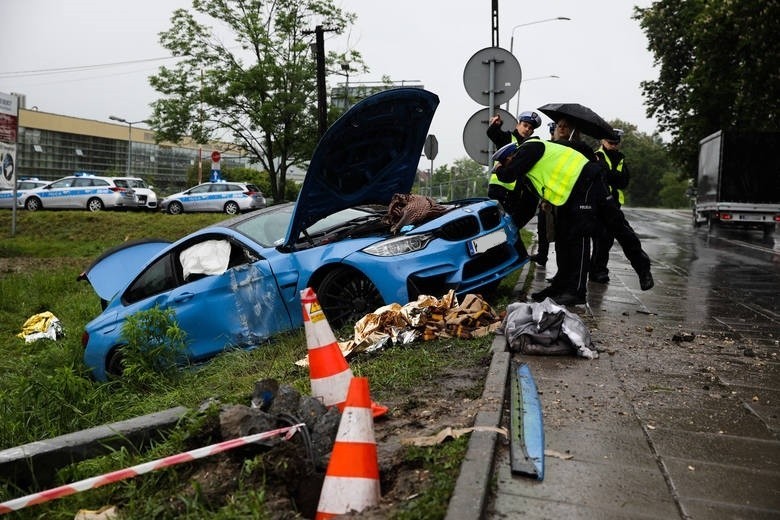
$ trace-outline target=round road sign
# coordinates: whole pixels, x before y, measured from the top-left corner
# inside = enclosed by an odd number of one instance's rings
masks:
[[[213,151],[211,154],[211,158],[212,162],[220,162],[221,158],[221,155],[219,151]]]
[[[494,62],[494,80],[493,84],[494,102],[496,106],[504,103],[513,97],[519,88],[522,76],[520,65],[514,55],[505,49],[498,47],[488,47],[476,52],[468,61],[463,72],[465,89],[471,98],[482,106],[490,106],[490,64]]]
[[[489,123],[490,115],[490,109],[486,108],[478,111],[470,117],[464,128],[463,135],[463,143],[467,153],[474,161],[484,166],[490,166],[489,150],[490,141],[486,134]],[[502,130],[511,131],[517,125],[517,121],[513,115],[502,109],[495,109],[494,115],[500,115],[503,123]]]

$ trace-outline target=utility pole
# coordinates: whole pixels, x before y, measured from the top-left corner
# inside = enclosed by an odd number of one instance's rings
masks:
[[[324,28],[320,25],[317,25],[314,30],[315,36],[315,49],[317,90],[318,122],[318,128],[320,139],[328,128],[327,113],[327,96],[325,80],[325,64],[324,31],[334,31],[334,29]],[[304,34],[311,34],[312,31],[304,31]]]

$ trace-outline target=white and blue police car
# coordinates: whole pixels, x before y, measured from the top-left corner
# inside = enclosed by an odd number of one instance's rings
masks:
[[[86,209],[93,212],[106,209],[131,208],[137,207],[137,200],[134,190],[118,186],[112,177],[105,177],[97,176],[86,173],[78,173],[59,179],[41,187],[25,192],[19,199],[19,206],[31,211],[43,209]]]

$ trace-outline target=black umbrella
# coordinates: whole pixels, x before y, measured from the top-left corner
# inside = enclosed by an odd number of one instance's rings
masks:
[[[610,124],[589,108],[577,103],[549,103],[537,109],[556,122],[561,118],[565,118],[571,122],[575,128],[586,134],[598,139],[615,139],[615,134]]]

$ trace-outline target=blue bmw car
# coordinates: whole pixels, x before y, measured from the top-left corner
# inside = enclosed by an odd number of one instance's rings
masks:
[[[103,254],[83,273],[104,303],[104,311],[87,325],[83,337],[85,362],[99,381],[122,373],[123,326],[128,316],[157,306],[175,311],[177,323],[187,334],[187,356],[191,362],[202,361],[229,348],[257,346],[275,334],[303,325],[300,291],[313,287],[332,327],[348,324],[381,306],[394,302],[405,303],[423,294],[441,296],[452,288],[458,295],[490,289],[526,262],[516,253],[517,229],[496,200],[472,199],[444,204],[438,211],[399,228],[392,225],[388,208],[395,194],[410,194],[425,140],[439,97],[422,89],[402,88],[382,92],[357,103],[328,129],[315,150],[297,201],[268,207],[207,227],[172,243],[152,240],[125,245]]]

